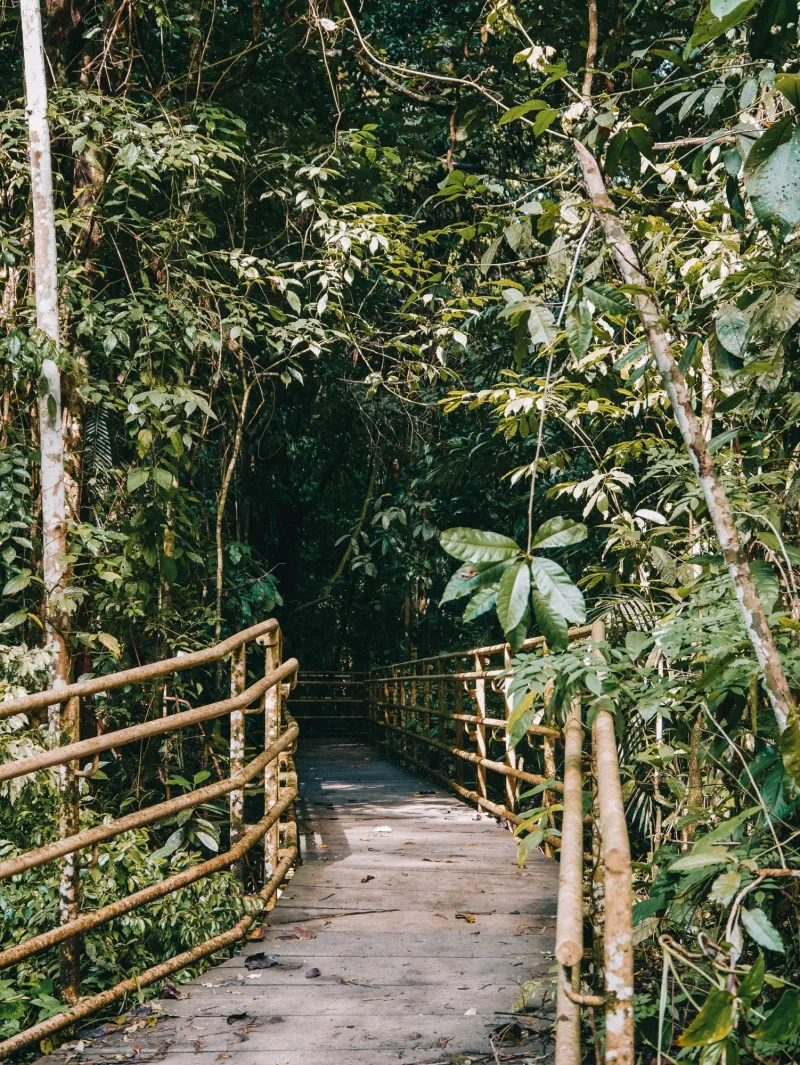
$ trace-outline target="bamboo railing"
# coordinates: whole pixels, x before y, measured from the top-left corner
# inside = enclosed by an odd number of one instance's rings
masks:
[[[545,853],[558,853],[560,863],[555,955],[558,963],[556,1038],[556,1065],[581,1065],[581,1008],[605,1010],[605,1057],[609,1065],[634,1065],[633,996],[632,869],[622,796],[613,716],[605,709],[596,710],[592,727],[592,754],[588,761],[583,749],[584,730],[580,699],[573,700],[563,728],[540,724],[530,726],[525,742],[512,751],[506,742],[510,656],[509,645],[501,644],[392,664],[370,672],[365,681],[369,723],[374,739],[390,753],[421,770],[469,802],[517,826],[525,819],[519,797],[522,784],[549,785],[543,792],[544,806],[562,806],[561,815],[549,814],[551,831],[544,836]],[[591,894],[592,883],[584,880],[584,855],[588,833],[599,847],[598,881],[603,887],[590,901],[595,907],[595,948],[602,937],[604,995],[581,993],[581,965],[584,955],[584,894]],[[603,660],[598,649],[606,637],[603,623],[570,630],[569,637],[573,650],[584,644],[589,661],[596,660],[601,675]],[[590,767],[597,815],[584,816],[584,762]],[[540,637],[526,640],[523,651],[547,653],[546,642]],[[474,774],[474,783],[465,781],[468,767]],[[562,766],[562,780],[557,779],[557,767]]]
[[[125,996],[180,970],[240,940],[270,902],[297,858],[297,833],[293,809],[298,790],[292,758],[299,727],[283,705],[299,670],[296,659],[282,660],[280,627],[273,619],[247,629],[210,648],[136,668],[21,697],[0,704],[0,719],[48,708],[51,735],[58,741],[52,749],[0,765],[0,783],[58,766],[60,810],[59,833],[57,840],[0,862],[0,881],[51,861],[60,860],[60,925],[0,951],[0,967],[11,965],[49,947],[61,944],[62,994],[69,1008],[0,1042],[0,1059],[27,1045],[63,1029]],[[259,840],[264,846],[263,885],[249,900],[248,912],[231,929],[94,995],[80,997],[80,944],[83,933],[227,867],[242,877],[242,859]],[[229,719],[230,766],[229,777],[92,828],[81,830],[78,779],[96,772],[100,753],[224,717]],[[229,845],[227,851],[93,911],[81,912],[78,852],[130,831],[226,795],[229,801]],[[83,740],[79,739],[80,699],[163,678],[217,662],[231,657],[230,698],[172,714],[163,713],[161,717]],[[244,823],[244,789],[258,777],[262,781],[264,814],[254,825]],[[247,688],[247,646],[254,642],[264,647],[263,675]],[[257,714],[264,726],[256,730],[261,752],[245,764],[246,717]],[[90,769],[78,769],[84,758],[93,758]]]

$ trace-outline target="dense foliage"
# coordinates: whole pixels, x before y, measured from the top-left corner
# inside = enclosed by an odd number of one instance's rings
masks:
[[[763,871],[797,869],[798,794],[700,488],[637,313],[635,287],[621,283],[602,228],[591,211],[571,138],[593,151],[664,318],[730,501],[792,690],[800,690],[798,339],[800,315],[800,64],[796,7],[781,0],[587,4],[374,0],[358,10],[340,0],[209,4],[171,0],[146,5],[47,0],[58,225],[69,526],[69,584],[64,595],[76,678],[194,648],[274,612],[305,666],[354,667],[498,637],[494,611],[516,647],[528,632],[543,632],[556,653],[514,658],[517,737],[547,696],[555,720],[575,692],[617,714],[637,871],[638,1023],[642,1059],[788,1062],[797,1057],[800,1028],[797,879]],[[33,323],[30,195],[20,47],[14,7],[5,7],[1,39],[0,237],[1,247],[0,575],[4,586],[0,680],[6,690],[33,689],[45,681],[35,399],[45,344]],[[121,838],[86,869],[87,899],[107,898],[133,874],[145,883],[219,845],[220,811],[206,810],[199,822]],[[226,749],[220,730],[185,750],[152,749],[140,764],[115,763],[84,784],[87,822],[207,774]],[[87,941],[88,986],[178,948],[147,937],[173,918],[153,907]],[[0,984],[0,1034],[56,1009],[55,959],[43,955]],[[55,797],[46,780],[0,793],[5,853],[52,835]],[[8,939],[54,917],[51,873],[4,886],[0,901]],[[563,648],[567,622],[606,618],[605,672]],[[223,877],[163,905],[193,907],[206,934],[222,926]],[[142,719],[149,707],[116,699],[87,708],[83,733]],[[0,723],[0,751],[5,759],[47,742],[40,721]],[[525,847],[536,845],[551,814],[535,809]],[[220,683],[210,674],[171,694],[194,697]],[[446,603],[471,595],[466,615]],[[464,563],[454,577],[443,549]]]

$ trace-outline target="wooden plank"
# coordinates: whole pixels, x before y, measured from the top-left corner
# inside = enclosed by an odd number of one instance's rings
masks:
[[[129,1059],[161,1065],[396,1065],[447,1065],[453,1056],[492,1053],[487,1033],[504,1022],[523,982],[551,968],[557,876],[556,864],[536,855],[519,871],[511,834],[420,777],[361,744],[324,739],[301,742],[297,765],[301,785],[298,806],[298,835],[303,860],[267,919],[264,939],[247,944],[242,952],[182,986],[183,999],[153,1003],[161,1018],[156,1025],[84,1041],[83,1052],[71,1060],[102,1063]],[[277,966],[248,971],[246,957],[261,952],[278,958]],[[39,1065],[66,1065],[71,1042]],[[292,938],[299,928],[314,938]],[[474,915],[474,923],[455,916],[459,913]]]

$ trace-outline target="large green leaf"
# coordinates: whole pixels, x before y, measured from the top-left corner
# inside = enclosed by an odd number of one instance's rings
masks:
[[[539,593],[550,609],[568,621],[577,624],[583,624],[586,618],[585,605],[582,593],[562,567],[550,559],[535,557],[531,560],[531,571]]]
[[[797,24],[798,12],[796,0],[763,0],[754,21],[749,43],[750,54],[755,58],[771,59],[780,65],[790,57],[797,44]]]
[[[745,181],[749,179],[769,158],[780,145],[786,143],[790,138],[795,125],[792,115],[788,115],[768,128],[755,140],[746,157],[743,170]]]
[[[732,1029],[734,1016],[734,996],[729,990],[712,990],[700,1010],[687,1029],[677,1040],[678,1045],[685,1047],[707,1046],[725,1039]]]
[[[497,596],[499,584],[495,584],[482,588],[473,596],[466,608],[463,617],[464,622],[468,622],[485,613],[493,609],[497,602]]]
[[[591,344],[593,334],[591,310],[585,300],[581,300],[567,315],[565,321],[565,330],[570,348],[577,358],[583,358],[588,351]]]
[[[549,603],[535,590],[532,595],[532,599],[536,620],[542,634],[551,648],[555,650],[565,650],[568,645],[568,630],[567,623],[563,616],[554,610]]]
[[[780,935],[762,909],[746,910],[742,909],[741,914],[742,923],[751,938],[761,946],[779,953],[784,953],[784,946]]]
[[[478,567],[471,564],[467,564],[459,568],[449,581],[440,600],[440,605],[472,594],[479,589],[489,585],[498,583],[503,572],[509,563],[505,562],[484,564]]]
[[[443,531],[440,536],[441,545],[446,552],[463,561],[477,565],[481,563],[508,561],[520,553],[520,549],[514,541],[507,537],[495,532],[459,527],[455,527]]]
[[[586,525],[561,516],[557,516],[543,523],[538,529],[532,540],[532,548],[558,548],[581,542],[586,539],[588,532]]]
[[[755,214],[764,226],[773,227],[781,234],[787,234],[800,220],[800,128],[796,127],[789,141],[780,145],[754,172],[747,183],[747,190]]]
[[[520,623],[528,606],[530,591],[530,569],[526,560],[522,560],[509,566],[505,571],[500,581],[497,596],[497,615],[504,633],[514,630]]]
[[[771,1043],[780,1043],[785,1042],[794,1036],[800,1027],[800,991],[793,988],[785,991],[777,1005],[759,1026],[751,1033],[752,1038]]]
[[[505,633],[508,642],[512,651],[516,652],[520,650],[527,636],[530,625],[530,608],[527,606],[523,617],[517,626],[510,631]]]
[[[760,0],[745,0],[726,14],[724,18],[720,19],[716,17],[709,6],[702,9],[695,23],[694,30],[684,49],[684,58],[688,57],[695,48],[714,39],[729,29],[743,21]]]
[[[624,317],[633,312],[634,309],[627,297],[623,294],[605,284],[597,282],[591,285],[584,286],[584,291],[586,295],[600,312]]]
[[[715,327],[718,340],[727,351],[736,356],[742,356],[747,344],[750,326],[750,317],[732,303],[718,310],[715,319]]]

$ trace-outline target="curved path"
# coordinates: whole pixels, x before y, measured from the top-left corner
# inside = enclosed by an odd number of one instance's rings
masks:
[[[421,1065],[479,1060],[523,1060],[523,1054],[493,1053],[489,1033],[514,1019],[508,1016],[524,982],[547,973],[552,961],[558,866],[539,854],[518,870],[512,836],[489,817],[480,815],[419,775],[403,769],[370,746],[340,741],[304,740],[296,760],[301,794],[297,820],[303,861],[269,918],[264,940],[247,944],[242,953],[180,988],[183,999],[155,1001],[153,1011],[110,1035],[93,1024],[94,1037],[74,1040],[40,1063],[135,1061],[179,1065]],[[277,960],[267,968],[246,968],[247,957],[261,952]]]

